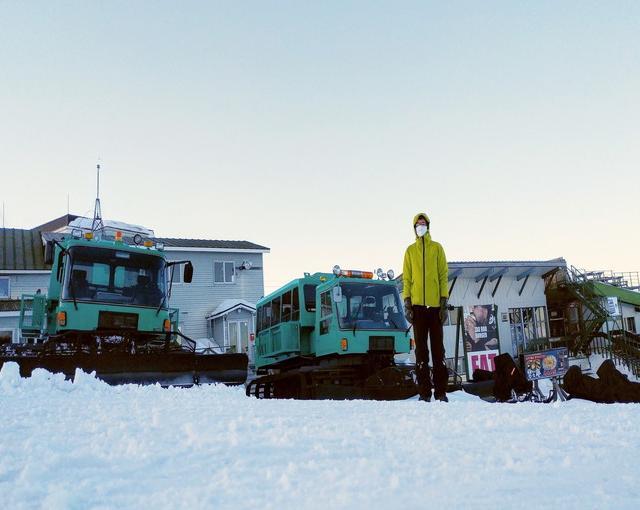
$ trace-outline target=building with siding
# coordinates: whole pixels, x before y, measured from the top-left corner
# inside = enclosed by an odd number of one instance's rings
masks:
[[[184,284],[182,276],[183,266],[173,274],[172,290],[169,301],[171,306],[179,309],[179,323],[181,331],[193,339],[210,338],[222,350],[241,352],[247,352],[252,337],[255,333],[256,302],[264,295],[263,255],[269,252],[269,248],[246,241],[225,241],[190,239],[158,238],[158,241],[164,243],[168,261],[190,260],[194,268],[193,281],[189,284]]]
[[[594,282],[596,290],[603,296],[607,298],[614,298],[617,302],[617,307],[614,307],[616,315],[619,319],[621,327],[630,333],[639,334],[640,318],[640,292],[624,288],[601,282]],[[611,323],[605,327],[611,330],[617,328],[619,324]]]
[[[44,264],[44,253],[41,232],[36,229],[13,229],[1,228],[0,233],[0,343],[11,342],[18,342],[20,338],[18,329],[19,323],[20,300],[23,294],[34,294],[39,290],[46,292],[49,281],[50,268]]]

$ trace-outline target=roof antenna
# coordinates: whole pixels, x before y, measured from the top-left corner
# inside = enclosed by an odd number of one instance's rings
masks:
[[[95,204],[94,211],[94,216],[91,231],[94,233],[98,231],[102,231],[104,228],[101,212],[101,207],[99,195],[100,185],[100,164],[97,164],[97,191]]]

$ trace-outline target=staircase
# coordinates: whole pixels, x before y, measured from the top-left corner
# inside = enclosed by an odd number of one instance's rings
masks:
[[[603,294],[599,292],[593,282],[602,282],[603,274],[586,273],[572,266],[568,266],[562,276],[555,279],[553,287],[549,291],[554,297],[572,305],[576,305],[578,316],[577,328],[566,335],[563,340],[573,356],[589,355],[595,353],[612,360],[615,364],[627,367],[636,377],[640,377],[640,336],[624,330],[624,326],[619,317],[611,316],[605,307]]]
[[[572,348],[574,354],[581,353],[589,354],[591,344],[594,339],[602,337],[603,334],[602,329],[607,321],[609,315],[602,302],[602,296],[599,295],[592,281],[582,272],[573,266],[568,266],[567,271],[567,277],[564,282],[565,288],[582,306],[578,309],[579,321],[579,329],[574,335],[574,340]]]

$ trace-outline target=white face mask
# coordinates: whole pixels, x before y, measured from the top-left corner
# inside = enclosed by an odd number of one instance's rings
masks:
[[[416,232],[419,237],[423,237],[427,232],[428,231],[428,227],[425,225],[417,225],[416,228]]]

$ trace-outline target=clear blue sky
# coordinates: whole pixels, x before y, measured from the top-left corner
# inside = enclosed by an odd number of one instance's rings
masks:
[[[304,271],[329,270],[334,263],[358,268],[393,267],[398,272],[406,245],[412,241],[411,216],[422,209],[431,215],[433,238],[442,242],[450,260],[567,258],[573,264],[592,269],[640,270],[640,2],[194,2],[92,1],[0,1],[0,200],[5,201],[7,226],[31,227],[65,212],[69,193],[72,213],[90,213],[94,195],[95,163],[100,158],[103,166],[103,212],[106,217],[150,226],[160,235],[251,240],[273,248],[266,259],[267,291]]]

